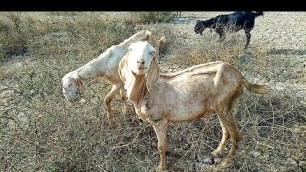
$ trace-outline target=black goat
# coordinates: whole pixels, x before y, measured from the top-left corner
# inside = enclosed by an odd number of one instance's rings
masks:
[[[254,26],[256,17],[263,15],[262,11],[253,12],[249,11],[238,11],[233,13],[225,15],[219,15],[213,18],[204,21],[198,20],[197,19],[196,24],[194,28],[194,33],[202,35],[202,33],[205,29],[206,28],[214,29],[216,32],[220,37],[220,41],[224,40],[225,39],[225,35],[227,30],[230,32],[236,32],[242,29],[244,29],[246,36],[246,41],[245,48],[247,48],[250,42],[251,37],[251,33],[250,33]]]

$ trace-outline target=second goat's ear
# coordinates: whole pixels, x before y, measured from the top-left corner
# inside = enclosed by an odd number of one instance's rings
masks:
[[[75,77],[75,81],[74,81],[76,85],[82,93],[84,93],[86,89],[85,89],[84,85],[79,76],[76,78]]]
[[[127,64],[126,58],[125,57],[128,53],[120,60],[119,64],[118,71],[120,79],[125,83],[126,81],[125,72],[125,68]]]

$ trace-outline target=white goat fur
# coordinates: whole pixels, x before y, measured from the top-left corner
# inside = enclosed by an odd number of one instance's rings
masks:
[[[165,151],[166,147],[167,125],[168,122],[193,120],[212,114],[217,114],[222,128],[223,134],[222,139],[217,149],[212,152],[212,155],[218,156],[225,147],[227,140],[231,137],[232,145],[229,154],[223,161],[222,166],[228,166],[233,159],[241,137],[235,119],[234,115],[237,103],[242,94],[245,87],[252,92],[259,94],[264,94],[266,90],[265,86],[249,83],[238,70],[228,63],[220,61],[197,65],[174,73],[164,74],[160,74],[160,71],[156,55],[153,54],[154,48],[147,42],[142,41],[131,44],[130,50],[121,60],[119,64],[119,74],[122,80],[124,81],[128,99],[133,103],[135,110],[139,118],[152,124],[158,140],[158,149],[160,153],[160,163],[157,169],[159,171],[166,169],[166,162]]]
[[[74,100],[78,97],[78,93],[80,90],[83,94],[85,90],[85,81],[98,77],[107,81],[112,84],[112,88],[108,94],[104,97],[103,104],[106,109],[110,125],[114,123],[111,105],[110,105],[112,100],[119,91],[124,104],[126,111],[128,107],[126,100],[126,95],[123,89],[124,84],[119,77],[118,72],[118,67],[120,59],[126,54],[131,43],[143,40],[147,40],[153,45],[160,46],[158,41],[149,30],[142,30],[131,36],[130,38],[126,39],[121,43],[117,45],[113,45],[100,55],[83,66],[77,69],[66,74],[62,79],[62,90],[64,95],[67,100]]]

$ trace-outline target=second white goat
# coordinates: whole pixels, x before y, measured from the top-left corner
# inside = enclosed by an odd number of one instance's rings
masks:
[[[83,66],[66,74],[62,79],[62,91],[65,98],[69,101],[76,100],[79,96],[79,92],[84,93],[86,89],[86,81],[91,80],[98,77],[109,82],[112,86],[111,90],[108,92],[103,101],[103,104],[106,110],[110,125],[113,125],[114,121],[111,106],[111,102],[116,94],[120,92],[126,111],[128,107],[126,100],[126,95],[123,89],[124,84],[119,77],[118,72],[118,67],[120,59],[126,54],[131,43],[136,42],[142,40],[147,40],[153,45],[160,47],[160,40],[157,40],[151,32],[147,30],[141,30],[119,44],[117,45],[113,45],[100,55]]]

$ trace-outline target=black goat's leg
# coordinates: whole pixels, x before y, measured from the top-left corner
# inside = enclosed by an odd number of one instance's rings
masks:
[[[223,42],[225,39],[225,33],[223,31],[219,31],[221,32],[218,32],[219,38],[219,42]]]
[[[251,37],[251,33],[248,31],[245,32],[246,36],[246,40],[245,49],[247,49],[250,42]]]

